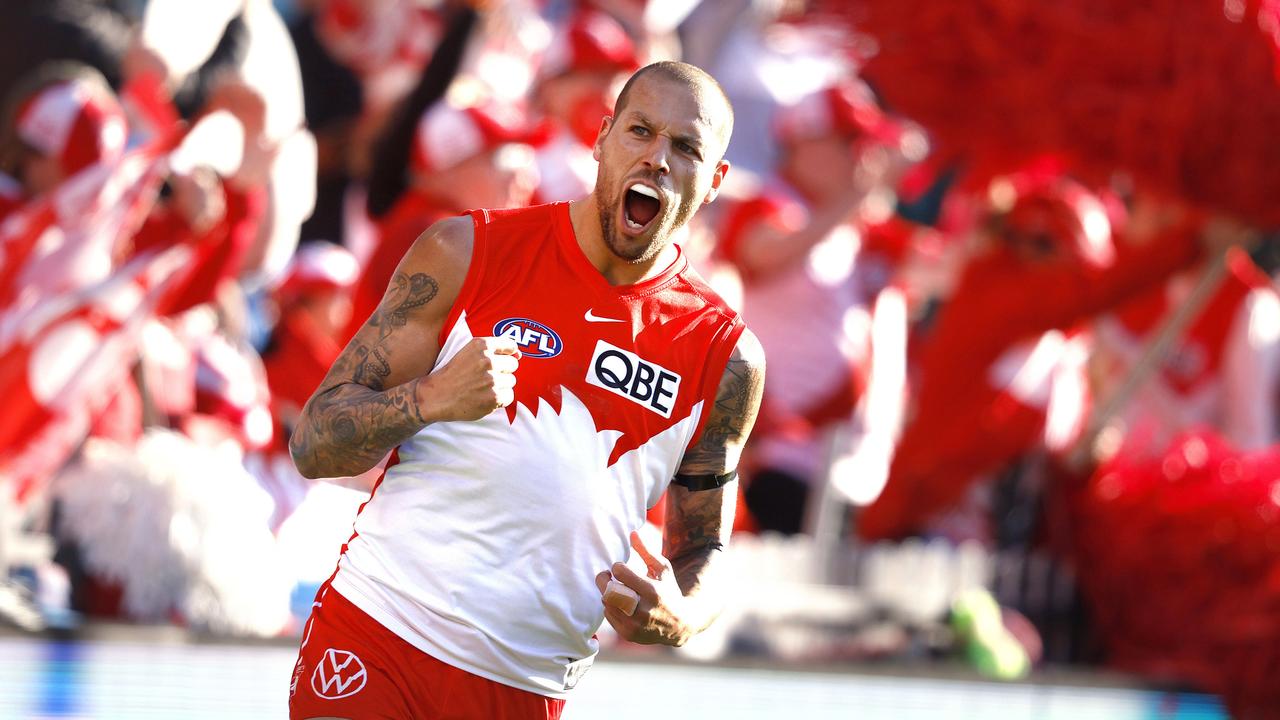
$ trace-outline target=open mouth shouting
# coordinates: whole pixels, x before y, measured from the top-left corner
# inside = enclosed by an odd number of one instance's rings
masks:
[[[638,236],[650,228],[660,216],[664,205],[663,198],[655,187],[637,182],[630,185],[625,192],[622,205],[623,223],[623,230],[627,235]]]

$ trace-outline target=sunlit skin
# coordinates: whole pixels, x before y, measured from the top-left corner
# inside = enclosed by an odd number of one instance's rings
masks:
[[[600,163],[595,190],[591,196],[570,205],[573,228],[583,251],[598,270],[614,285],[635,283],[659,272],[676,259],[671,236],[688,222],[699,206],[713,201],[730,166],[723,158],[727,140],[728,109],[712,89],[690,88],[683,82],[653,73],[635,80],[626,103],[615,117],[604,119],[594,147],[594,157]],[[659,194],[660,206],[657,215],[640,230],[628,227],[624,216],[626,190],[638,182]]]

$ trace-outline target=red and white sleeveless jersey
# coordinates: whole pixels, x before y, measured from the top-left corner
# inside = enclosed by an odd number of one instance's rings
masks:
[[[332,586],[392,631],[429,654],[472,673],[547,696],[563,696],[591,662],[599,646],[593,637],[604,617],[595,575],[629,556],[629,534],[643,525],[646,510],[657,502],[708,415],[726,362],[744,326],[689,266],[683,254],[662,274],[635,285],[612,287],[583,254],[572,231],[567,203],[516,210],[473,212],[475,239],[469,272],[441,334],[442,349],[434,368],[441,368],[474,336],[506,336],[516,339],[522,350],[513,404],[478,421],[433,423],[405,442],[359,516]]]

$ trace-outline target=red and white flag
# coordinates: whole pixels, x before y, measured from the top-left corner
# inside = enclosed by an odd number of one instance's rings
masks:
[[[181,245],[134,259],[110,278],[82,291],[47,300],[37,311],[26,314],[13,342],[0,355],[0,388],[7,400],[5,412],[0,415],[0,480],[8,478],[20,503],[43,480],[64,463],[86,435],[91,424],[127,379],[137,358],[137,348],[142,326],[153,314],[153,308],[169,288],[170,282],[190,259],[192,249]]]
[[[44,199],[18,211],[0,226],[0,389],[7,402],[0,419],[0,483],[7,482],[21,501],[44,479],[62,465],[84,438],[92,421],[109,402],[136,362],[139,330],[177,270],[190,260],[191,249],[183,245],[139,256],[119,268],[115,266],[123,245],[153,208],[168,154],[178,137],[174,136],[139,149],[114,162],[87,167]]]

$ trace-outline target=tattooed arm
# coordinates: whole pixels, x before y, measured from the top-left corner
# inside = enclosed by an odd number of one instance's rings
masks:
[[[300,473],[310,478],[351,476],[372,468],[386,453],[433,421],[479,418],[508,402],[518,353],[512,341],[478,337],[441,369],[431,372],[440,351],[438,336],[468,270],[473,240],[471,218],[461,217],[441,221],[425,231],[403,258],[378,308],[345,348],[303,410],[290,441],[291,454]]]
[[[632,616],[606,603],[605,617],[623,637],[633,642],[681,645],[714,622],[724,604],[719,592],[723,585],[714,579],[723,563],[723,552],[732,528],[739,482],[735,479],[716,489],[692,491],[674,483],[668,487],[662,556],[654,556],[633,533],[632,546],[648,566],[650,578],[642,578],[622,563],[614,564],[611,575],[637,592],[641,600]],[[724,370],[714,406],[698,443],[685,454],[678,472],[684,476],[724,475],[735,470],[761,403],[765,372],[764,351],[750,330],[743,332]],[[597,576],[597,583],[603,593],[611,573],[605,572]]]

